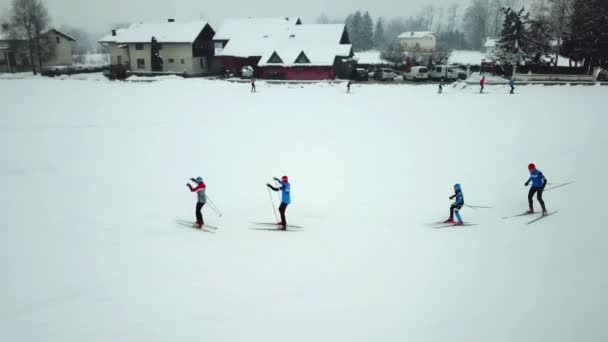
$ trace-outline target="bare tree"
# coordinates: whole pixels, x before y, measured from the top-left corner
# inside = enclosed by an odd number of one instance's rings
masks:
[[[563,42],[563,37],[568,33],[567,31],[570,26],[570,22],[574,9],[574,0],[549,0],[550,10],[550,17],[549,21],[553,34],[556,39],[557,44],[555,47],[555,56],[554,65],[557,66],[560,52]]]
[[[450,32],[454,31],[456,27],[456,21],[458,8],[458,4],[453,4],[448,10],[448,17],[447,22],[448,24],[447,31]]]
[[[48,24],[49,17],[46,7],[41,0],[13,0],[10,15],[10,19],[11,35],[14,40],[26,40],[33,73],[37,74],[36,63],[37,61],[40,71],[42,68],[43,57],[46,51],[43,46],[42,35]]]

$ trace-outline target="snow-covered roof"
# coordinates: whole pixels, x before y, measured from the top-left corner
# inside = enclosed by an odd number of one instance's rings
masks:
[[[497,43],[497,39],[493,38],[487,38],[484,44],[484,47],[487,48],[492,48],[496,47]]]
[[[56,29],[49,29],[45,34],[53,31],[69,39],[69,40],[76,41],[76,39],[69,35],[63,32]]]
[[[43,33],[43,34],[47,34],[51,32],[54,32],[63,36],[69,39],[69,40],[76,41],[76,39],[69,35],[61,31],[52,28]],[[10,37],[9,33],[5,31],[0,29],[0,40],[12,40],[14,39]],[[21,38],[24,39],[26,38]]]
[[[116,35],[109,34],[98,41],[101,43],[149,43],[154,36],[159,43],[193,43],[208,23],[205,21],[194,21],[192,22],[175,22],[153,23],[139,23],[133,24],[128,28],[116,30]]]
[[[379,64],[383,64],[388,63],[382,59],[381,56],[381,52],[376,50],[370,50],[368,51],[356,52],[355,55],[355,59],[357,59],[358,64],[368,64],[372,65]]]
[[[253,33],[260,34],[270,34],[275,32],[278,30],[284,30],[296,25],[301,24],[301,20],[297,17],[286,17],[282,18],[238,18],[225,20],[214,36],[214,40],[229,40]]]
[[[435,33],[431,31],[408,31],[410,32],[405,32],[399,35],[398,38],[401,39],[418,39],[423,38],[429,35],[435,35]]]
[[[448,64],[469,65],[481,65],[481,60],[489,60],[488,56],[482,52],[471,50],[453,50],[448,58]]]
[[[261,58],[258,66],[276,65],[287,66],[299,65],[318,66],[329,66],[334,64],[335,56],[346,57],[351,56],[352,44],[340,44],[345,30],[345,24],[315,24],[313,25],[295,25],[288,27],[280,27],[267,31],[242,33],[230,39],[220,55],[224,56],[247,57],[257,56]],[[269,63],[270,58],[275,52],[280,58],[283,63]],[[295,62],[302,52],[310,62],[301,64]]]

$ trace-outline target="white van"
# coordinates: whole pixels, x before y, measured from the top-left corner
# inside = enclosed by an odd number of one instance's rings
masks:
[[[442,76],[445,80],[454,80],[458,79],[459,75],[459,70],[456,66],[446,65],[437,65],[432,68],[432,69],[430,73],[430,77],[433,79],[441,79]]]
[[[425,81],[429,79],[429,75],[428,70],[426,67],[420,66],[416,66],[411,68],[409,72],[405,72],[404,75],[404,79],[407,80],[412,80],[416,81],[423,80]]]

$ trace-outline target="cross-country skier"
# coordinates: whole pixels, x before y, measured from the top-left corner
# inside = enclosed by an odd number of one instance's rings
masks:
[[[485,82],[485,78],[486,80],[485,76],[483,76],[480,81],[480,93],[483,93]]]
[[[443,89],[444,85],[444,77],[441,77],[440,82],[438,86],[438,94],[442,94]]]
[[[350,93],[351,91],[352,80],[349,80],[347,84],[347,93]]]
[[[291,202],[290,191],[290,184],[287,176],[284,176],[280,179],[274,177],[274,180],[279,183],[279,187],[275,187],[268,183],[267,182],[267,186],[274,191],[281,191],[282,196],[281,197],[281,204],[279,210],[281,216],[281,220],[278,224],[281,230],[286,230],[287,224],[285,216],[285,212],[287,207]]]
[[[532,184],[528,196],[529,209],[527,213],[530,214],[534,213],[533,202],[533,196],[537,193],[537,198],[542,208],[542,215],[545,216],[547,215],[547,211],[545,205],[545,203],[542,197],[542,194],[547,183],[547,180],[541,171],[537,169],[534,163],[529,163],[528,169],[530,173],[530,177],[525,184],[526,188],[531,182]]]
[[[255,78],[253,76],[251,79],[251,92],[256,92]]]
[[[509,80],[509,85],[511,89],[510,90],[510,94],[514,94],[514,88],[515,90],[514,84],[515,86],[515,81],[514,77],[511,77],[510,82]]]
[[[450,207],[450,217],[443,223],[452,223],[456,226],[460,226],[464,224],[459,211],[464,205],[464,197],[461,188],[461,184],[454,184],[454,195],[449,197],[450,200],[455,199],[454,203]],[[457,222],[454,224],[454,215],[456,216]]]
[[[202,214],[202,209],[206,202],[206,185],[204,182],[202,177],[198,177],[195,179],[193,178],[189,179],[197,185],[193,187],[192,185],[188,184],[187,185],[191,192],[197,192],[197,200],[195,214],[196,212],[196,220],[195,227],[202,229],[204,222]]]

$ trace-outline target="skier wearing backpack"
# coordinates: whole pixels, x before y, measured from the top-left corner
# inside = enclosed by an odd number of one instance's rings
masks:
[[[268,187],[274,191],[281,191],[281,204],[279,210],[281,216],[281,220],[278,224],[281,230],[286,230],[287,224],[285,214],[287,207],[291,202],[290,191],[290,184],[287,176],[284,176],[280,179],[274,177],[274,180],[279,183],[279,187],[272,186],[271,184],[267,183],[267,187]]]
[[[530,173],[530,177],[525,184],[526,188],[531,182],[532,185],[529,191],[528,197],[529,209],[526,213],[530,214],[534,213],[533,202],[533,198],[536,193],[537,199],[541,205],[542,209],[542,215],[545,216],[548,214],[545,205],[545,203],[542,197],[542,194],[547,183],[547,180],[541,171],[537,169],[534,163],[531,163],[527,166]]]
[[[204,182],[202,177],[198,177],[195,179],[193,178],[189,179],[197,185],[193,187],[191,184],[187,184],[187,186],[191,192],[197,192],[197,200],[195,213],[196,217],[196,222],[194,226],[199,229],[202,229],[204,222],[202,214],[202,209],[206,202],[206,185]]]
[[[454,223],[455,226],[461,226],[465,224],[462,219],[459,211],[464,205],[464,198],[460,184],[454,184],[454,195],[449,197],[450,200],[455,199],[454,203],[450,207],[450,217],[443,223]],[[454,215],[456,216],[457,222],[454,222]]]

